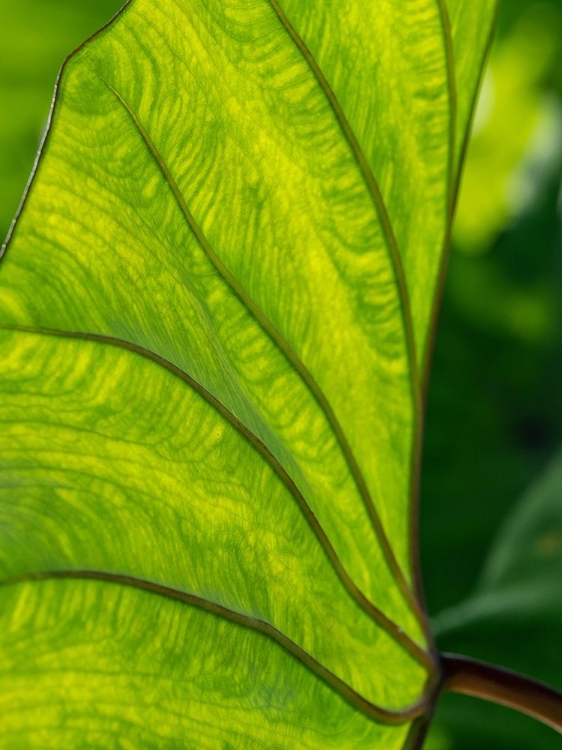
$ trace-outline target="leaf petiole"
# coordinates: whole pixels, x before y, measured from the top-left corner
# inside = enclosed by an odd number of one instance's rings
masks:
[[[443,672],[441,690],[473,696],[513,708],[538,720],[562,734],[562,693],[547,685],[531,678],[487,663],[445,652],[441,657],[441,665]]]

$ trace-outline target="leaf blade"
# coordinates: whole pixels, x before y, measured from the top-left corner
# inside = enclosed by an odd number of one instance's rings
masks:
[[[228,341],[219,343],[221,350],[214,354],[215,362],[209,361],[209,354],[199,350],[197,354],[198,360],[192,358],[186,362],[186,352],[179,350],[177,342],[177,331],[172,338],[171,332],[176,323],[176,319],[172,320],[170,315],[167,319],[160,318],[158,327],[154,330],[144,330],[150,318],[154,317],[154,312],[151,308],[151,300],[147,300],[146,308],[141,311],[143,317],[139,320],[135,320],[134,316],[126,313],[128,320],[103,319],[105,310],[95,312],[89,308],[86,302],[79,302],[76,296],[77,292],[76,284],[86,286],[86,291],[82,292],[87,301],[89,293],[87,289],[90,287],[97,288],[100,299],[98,306],[102,304],[110,314],[116,304],[126,310],[128,305],[127,300],[129,288],[126,284],[134,284],[138,285],[139,274],[145,273],[138,268],[127,269],[125,264],[132,263],[126,253],[118,252],[116,260],[119,273],[128,273],[127,283],[121,283],[121,290],[112,278],[107,278],[104,267],[97,269],[92,265],[86,273],[79,263],[75,263],[72,273],[76,275],[76,280],[61,281],[66,285],[63,289],[59,288],[54,290],[51,283],[49,265],[48,261],[43,270],[40,270],[41,259],[34,257],[32,262],[33,266],[32,275],[36,278],[38,273],[42,274],[45,282],[44,286],[45,296],[41,303],[43,310],[37,309],[35,300],[25,300],[23,304],[29,308],[14,322],[21,323],[26,322],[32,325],[43,325],[47,327],[64,329],[93,330],[103,334],[114,335],[126,339],[131,339],[148,349],[159,350],[170,360],[181,366],[185,370],[192,370],[197,379],[204,384],[207,389],[219,395],[225,390],[225,385],[217,376],[221,366],[217,361],[233,360],[239,372],[241,367],[240,362],[241,358],[238,354],[236,359],[233,344]],[[402,477],[403,473],[397,464],[407,463],[410,450],[408,435],[411,429],[407,423],[411,419],[408,392],[403,389],[400,384],[402,379],[400,375],[400,370],[404,370],[404,378],[406,378],[405,365],[400,364],[402,359],[399,353],[401,346],[399,337],[395,345],[391,337],[392,348],[397,348],[397,359],[393,364],[393,354],[388,360],[384,368],[390,368],[390,372],[378,374],[377,379],[381,386],[381,394],[377,393],[377,401],[381,401],[381,409],[383,397],[390,404],[397,404],[393,408],[394,414],[390,417],[388,426],[383,430],[379,429],[379,436],[376,440],[381,447],[382,453],[388,455],[388,459],[382,456],[375,468],[377,474],[390,472],[393,476],[392,481],[384,481],[382,477],[377,478],[370,467],[370,486],[373,487],[374,480],[379,487],[383,485],[389,488],[398,485],[407,485],[407,477]],[[348,550],[340,543],[341,554],[349,559],[348,565],[355,570],[354,577],[367,593],[376,598],[373,588],[374,584],[378,586],[378,590],[388,591],[391,587],[392,576],[386,578],[386,581],[379,579],[378,583],[372,580],[365,569],[365,561],[369,556],[373,557],[373,552],[377,550],[379,546],[370,529],[370,522],[364,511],[357,508],[357,499],[352,499],[352,491],[346,487],[342,495],[353,514],[356,526],[360,523],[364,528],[364,541],[359,533],[356,540],[347,536],[345,547],[349,544],[355,546],[360,542],[362,551],[360,554],[354,553],[355,560],[351,560]],[[89,96],[93,97],[94,106],[98,107],[101,111],[100,119],[108,125],[114,115],[113,106],[102,91],[98,88],[95,79],[90,79],[88,67],[80,65],[78,59],[73,70],[77,79],[73,82],[75,93],[71,92],[72,87],[70,81],[62,92],[63,98],[63,104],[67,104],[67,111],[74,109],[79,113],[83,98],[87,100]],[[201,335],[200,331],[205,318],[209,313],[201,303],[195,295],[187,295],[185,290],[193,286],[193,274],[186,279],[186,268],[181,266],[181,258],[173,262],[172,270],[173,275],[168,276],[165,283],[174,289],[173,294],[176,300],[186,300],[181,304],[185,310],[193,309],[191,322],[190,320],[190,330],[185,332],[180,330],[181,334],[189,337],[188,340],[194,341],[201,346],[199,342]],[[69,125],[68,144],[63,144],[62,130],[63,126],[59,122],[59,142],[55,147],[54,143],[47,152],[42,169],[50,173],[44,175],[43,180],[45,184],[52,180],[56,182],[59,178],[60,166],[63,161],[67,166],[76,162],[77,145],[80,141],[83,124],[73,111],[73,116],[79,121],[74,124],[74,129]],[[406,521],[404,514],[399,512],[398,504],[403,505],[408,496],[405,487],[402,492],[397,491],[396,495],[400,495],[400,503],[394,503],[386,502],[381,504],[379,498],[381,494],[381,489],[376,490],[375,497],[383,519],[384,525],[388,527],[390,523],[394,526],[404,530],[399,533],[389,533],[392,545],[397,547],[398,543],[402,549],[397,555],[403,562],[407,557],[408,552],[404,541],[406,537],[405,527]],[[232,412],[243,415],[243,421],[249,419],[256,424],[250,426],[266,443],[274,439],[265,434],[271,430],[264,426],[264,419],[256,412],[256,408],[243,395],[235,394],[238,403],[234,402],[232,394],[228,393],[220,397],[225,399]],[[79,211],[80,215],[88,216],[88,221],[91,221],[92,208],[90,201],[94,202],[96,212],[103,216],[107,206],[99,203],[99,198],[91,193],[94,189],[100,191],[100,186],[113,180],[114,184],[116,180],[115,174],[107,175],[102,173],[98,181],[90,184],[91,188],[89,195],[85,196]],[[110,226],[106,230],[115,236],[115,240],[122,246],[126,246],[129,238],[123,230],[123,217],[130,221],[131,217],[131,206],[122,203],[120,207],[120,216],[118,222],[112,217]],[[26,263],[30,263],[21,257],[19,270],[12,265],[12,276],[10,288],[3,297],[9,301],[10,296],[14,296],[17,287],[20,283],[23,289],[28,288],[29,284],[25,277],[29,272],[29,268],[20,268]],[[142,195],[138,195],[138,186],[135,192],[135,184],[149,183],[156,179],[154,169],[146,176],[132,173],[132,165],[127,166],[133,176],[129,183],[125,185],[127,192],[133,195],[135,200],[142,203]],[[91,231],[96,242],[89,252],[95,252],[99,256],[107,252],[107,248],[100,239],[100,234],[103,235],[103,221],[94,221]],[[157,230],[155,225],[142,230],[144,235],[139,231],[139,220],[135,214],[134,221],[134,229],[141,241],[149,245],[154,239],[154,234]],[[161,262],[157,265],[154,260],[143,256],[142,262],[150,275],[156,279],[164,273],[162,266],[167,267]],[[120,51],[118,46],[124,44],[123,40],[117,40],[114,44],[118,48],[117,52],[111,48],[102,50],[106,60],[101,62],[106,66],[108,65],[119,71],[118,63],[113,64],[114,56]],[[252,372],[248,374],[248,366],[244,365],[246,370],[243,374],[244,389],[253,388],[252,398],[263,401],[263,397],[260,393],[256,393],[256,386],[252,384],[254,366]],[[326,440],[322,435],[324,430],[319,423],[319,419],[322,419],[321,415],[313,416],[315,407],[307,405],[307,409],[312,414],[308,424],[320,425],[314,428],[316,431],[320,430],[320,436],[318,442],[323,443],[329,442],[333,444],[333,439]],[[352,357],[347,357],[350,345],[356,348],[351,340],[343,342],[338,342],[338,346],[345,345],[346,356],[350,361],[349,366],[354,366],[354,372],[358,372],[358,348]],[[76,201],[76,197],[73,192],[75,176],[73,174],[73,179],[69,179],[68,185],[58,185],[58,193],[68,191],[69,200]],[[335,456],[329,461],[337,465],[337,475],[341,476],[345,475],[349,476],[349,472],[341,467],[341,458],[337,459],[337,446],[329,449]],[[152,224],[160,224],[167,221],[169,231],[172,237],[177,233],[178,229],[169,227],[170,221],[165,212],[163,216],[160,208],[160,216],[151,218]],[[216,286],[211,289],[209,283],[199,292],[205,300],[210,294],[223,297],[225,293]],[[305,397],[302,392],[302,386],[295,382],[294,377],[289,386],[301,402],[305,399],[305,404],[310,397]],[[243,313],[236,305],[236,301],[232,299],[229,303],[231,307],[228,318],[240,320]],[[82,228],[74,217],[72,231],[75,243],[82,239]],[[182,231],[179,241],[180,244],[192,248],[191,252],[195,255],[195,249],[192,239]],[[212,352],[217,350],[217,345],[213,330],[206,334],[208,338],[207,345]],[[103,159],[105,163],[111,164],[111,144],[107,144],[109,152],[96,153],[94,157]],[[315,351],[323,352],[323,356],[332,353],[334,342],[330,340],[330,347],[326,347],[326,342],[321,346],[316,346]],[[221,321],[221,326],[225,327],[225,313],[217,314],[217,303],[212,306],[212,315]],[[366,418],[374,419],[375,404],[369,410],[370,414],[361,415],[363,423],[362,430],[367,429]],[[198,273],[204,276],[210,273],[199,251],[197,257],[197,264],[201,264],[204,270]],[[9,250],[4,261],[4,278],[7,278],[12,250]],[[119,119],[113,128],[118,132],[128,132],[123,120]],[[235,382],[227,383],[227,387],[231,390],[236,387],[240,392],[240,386],[235,383],[240,373],[235,371],[234,377],[230,380]],[[43,244],[49,243],[56,248],[57,237],[55,232],[55,238],[46,236],[41,238]],[[125,41],[132,44],[131,39],[132,32],[126,24],[123,33]],[[33,214],[33,190],[28,200],[27,209],[28,215]],[[151,283],[151,294],[158,296],[163,295],[157,285]],[[96,48],[89,47],[87,51],[88,65],[92,65],[92,57]],[[112,34],[98,37],[97,43],[101,44],[100,40],[110,40],[114,38]],[[397,444],[396,450],[392,444],[389,456],[388,434],[391,430],[390,439]],[[265,420],[268,424],[274,424],[278,418],[274,414]],[[313,487],[319,483],[319,476],[312,476],[310,483]],[[331,520],[331,535],[337,536],[334,520]],[[324,335],[329,334],[331,339],[331,335],[325,324],[319,327],[320,331],[324,330]],[[47,209],[52,220],[53,213],[48,205],[48,199],[41,197],[47,205]],[[134,155],[136,160],[133,164],[138,163],[139,159],[144,159],[142,152]],[[330,485],[334,486],[341,485],[343,479],[337,478]],[[134,5],[128,9],[127,15],[122,18],[129,17],[133,9],[142,6]],[[401,451],[405,454],[403,458],[396,459],[393,454]],[[29,246],[31,237],[22,237],[21,243],[25,242]],[[349,330],[356,329],[358,335],[364,336],[354,323]],[[62,230],[60,226],[55,229],[62,233],[70,230],[67,225]],[[378,354],[373,353],[373,367],[377,363]],[[371,379],[369,383],[369,390],[373,390],[375,380]],[[275,369],[279,370],[278,358],[275,354]],[[196,282],[200,285],[206,279],[196,278]],[[72,310],[71,316],[68,316],[64,306]],[[18,232],[26,231],[20,227],[16,230],[15,239]],[[351,382],[351,374],[345,376],[346,381]],[[60,148],[60,154],[54,155],[55,148]],[[216,203],[220,204],[220,196],[215,195]],[[181,279],[181,289],[174,277]],[[276,446],[273,452],[280,450],[278,446],[279,441],[277,439]],[[302,417],[294,420],[296,424],[303,421]],[[80,173],[80,164],[75,166],[76,172]],[[326,479],[322,478],[320,484],[326,486]],[[273,353],[266,353],[269,359],[273,359]],[[333,289],[329,288],[328,294],[333,297]],[[48,317],[44,312],[48,304],[49,308]],[[166,265],[170,265],[168,256],[161,256],[166,258]],[[252,332],[253,338],[257,336],[255,327]],[[326,371],[329,369],[324,362],[322,369]],[[264,365],[270,372],[272,371],[271,365]],[[363,466],[367,465],[365,457],[361,462]],[[154,183],[153,189],[158,190],[158,183]],[[257,259],[252,271],[259,266]],[[90,167],[95,173],[95,169],[91,162],[90,156]],[[348,419],[352,417],[349,413],[349,405],[347,405]],[[221,307],[225,304],[224,298],[220,300]],[[297,68],[299,75],[302,71],[302,66]],[[311,84],[309,75],[307,79],[307,86]],[[301,443],[303,438],[297,434],[297,438]],[[46,165],[50,157],[52,164],[48,166]],[[339,388],[339,384],[334,384],[331,388]],[[259,406],[263,411],[264,407],[258,400]],[[115,200],[111,193],[108,200]],[[119,293],[121,297],[119,301],[115,299]],[[361,447],[363,454],[365,456],[365,447]],[[104,117],[109,117],[109,122],[103,120]],[[60,205],[56,210],[61,215]],[[147,86],[147,81],[145,77],[143,85]],[[361,354],[364,360],[365,356],[364,349]],[[244,320],[244,328],[249,325]],[[261,343],[262,349],[268,345]],[[65,257],[64,249],[60,256]],[[350,478],[344,481],[349,485]],[[260,307],[268,309],[263,303]],[[342,310],[340,305],[339,314],[341,316]],[[61,300],[61,292],[64,296],[64,300]],[[299,298],[299,303],[303,303],[303,299]],[[143,160],[142,167],[147,167]],[[153,211],[155,204],[150,204]],[[248,350],[247,343],[243,349]],[[413,627],[415,622],[410,618]],[[392,372],[392,380],[388,379]],[[342,402],[342,394],[338,399]],[[125,76],[125,70],[120,73]],[[128,82],[123,80],[123,86]],[[311,467],[305,467],[309,472]],[[48,196],[48,191],[46,187],[45,192]],[[148,102],[144,104],[146,110]],[[21,300],[15,304],[22,304]],[[60,117],[65,116],[63,111]],[[387,336],[384,330],[382,335]],[[101,257],[99,263],[103,264]],[[206,371],[202,370],[202,364]],[[355,440],[352,448],[355,448]],[[151,112],[154,107],[150,106]],[[210,236],[211,242],[214,237]],[[105,318],[109,317],[106,312]],[[404,561],[401,566],[405,567]],[[91,145],[88,141],[87,147]],[[261,364],[264,359],[262,355]],[[89,112],[88,117],[93,113]],[[324,291],[323,296],[328,292]],[[363,380],[368,376],[364,375]],[[390,389],[393,395],[389,394]],[[146,23],[142,28],[146,28]],[[146,34],[142,36],[144,40]],[[75,99],[71,99],[74,94]],[[102,146],[107,145],[102,142]],[[192,269],[197,267],[192,265]],[[315,289],[315,294],[319,291]],[[159,310],[157,314],[162,314]],[[398,373],[394,371],[398,368]],[[384,408],[388,412],[388,407]],[[404,430],[400,429],[404,425]],[[68,288],[71,284],[72,289]],[[160,152],[162,148],[160,143]],[[209,328],[207,323],[207,332]],[[378,563],[375,563],[378,569]],[[194,84],[195,88],[199,87]],[[328,512],[327,508],[324,513]],[[302,325],[304,321],[299,323]],[[286,408],[286,404],[282,405]]]
[[[2,683],[11,672],[10,684],[3,691],[6,721],[0,736],[0,747],[60,747],[61,739],[67,747],[82,746],[85,738],[91,743],[142,742],[143,747],[179,747],[178,740],[202,747],[279,747],[340,747],[343,741],[367,748],[380,741],[398,749],[409,724],[396,728],[372,722],[356,711],[264,636],[248,635],[248,631],[190,607],[138,591],[117,585],[101,587],[98,583],[58,580],[3,588],[1,611],[8,649],[2,651]],[[39,651],[30,659],[30,646],[39,625],[43,638]],[[168,635],[166,648],[150,636],[154,631]],[[67,720],[61,727],[59,702],[66,703]],[[251,663],[245,658],[249,648],[255,656]],[[131,652],[132,638],[139,648]]]
[[[401,640],[389,636],[343,589],[333,565],[288,489],[265,460],[255,462],[255,449],[198,390],[185,388],[186,382],[154,362],[110,342],[55,337],[13,330],[2,337],[6,360],[2,368],[2,475],[11,478],[1,493],[0,513],[3,528],[10,528],[0,559],[2,579],[20,578],[42,572],[118,576],[124,571],[133,579],[162,585],[272,627],[371,702],[399,710],[416,701],[427,670],[407,653]],[[376,674],[364,674],[357,666],[376,657],[379,662]],[[163,415],[157,409],[165,397],[168,403]],[[328,630],[319,627],[320,622],[330,622]]]
[[[427,283],[405,285],[388,209],[354,133],[327,80],[275,2],[244,3],[236,7],[217,2],[167,0],[155,7],[146,0],[133,0],[113,22],[69,59],[62,77],[50,132],[34,181],[2,262],[0,321],[12,342],[20,374],[33,365],[47,371],[52,359],[73,383],[77,402],[70,407],[56,372],[38,387],[27,407],[20,406],[9,358],[1,386],[10,397],[6,420],[17,445],[6,444],[7,491],[21,491],[20,517],[3,504],[8,539],[16,545],[38,533],[36,551],[5,555],[6,566],[22,564],[19,575],[84,575],[131,582],[139,570],[143,586],[169,586],[189,597],[209,592],[208,602],[259,622],[310,655],[326,678],[370,705],[375,720],[407,722],[423,708],[425,682],[434,668],[424,614],[411,591],[410,490],[419,455],[419,391],[407,294],[425,295]],[[163,437],[173,424],[179,437],[188,441],[189,424],[173,420],[189,402],[193,419],[211,406],[229,425],[213,434],[236,445],[215,472],[227,484],[242,470],[237,489],[258,478],[292,520],[268,533],[289,546],[279,553],[284,584],[259,540],[230,512],[223,568],[194,565],[195,555],[210,556],[219,525],[199,496],[201,537],[178,538],[172,516],[183,507],[156,510],[132,467],[142,454],[144,482],[161,502],[157,461],[174,466],[175,457],[113,434],[109,455],[96,426],[112,414],[136,414],[137,425],[151,418],[154,435]],[[104,537],[101,521],[116,512],[100,488],[111,464],[117,504],[141,507],[148,522],[134,526],[140,539],[153,524],[153,537],[143,556],[121,522],[115,547]],[[81,527],[88,511],[93,513],[93,537],[80,547],[49,546],[44,501],[50,509],[76,506],[82,518],[59,519],[68,536],[91,533]],[[176,383],[157,390],[170,424],[159,421],[146,397],[162,375],[126,357],[139,354],[179,376],[183,395],[174,397]],[[222,455],[210,439],[209,454],[175,492],[183,503],[200,484],[216,485],[205,473]],[[144,373],[147,394],[137,387],[129,405],[125,379],[119,403],[109,385],[122,368],[132,384]],[[157,539],[169,533],[172,553],[188,570],[162,567]],[[442,7],[416,0],[416,11],[429,11],[432,63],[441,58],[432,29]],[[306,560],[305,582],[318,598],[309,601],[288,560]],[[434,227],[440,223],[436,197],[447,189],[438,179],[429,212]],[[415,327],[425,335],[427,316],[416,302]],[[194,405],[184,393],[188,382],[207,404]],[[108,374],[95,398],[91,388],[102,370]],[[417,47],[416,62],[424,73],[426,48]],[[54,476],[71,466],[69,487]],[[395,22],[404,15],[387,4],[386,16]],[[123,351],[107,353],[100,345],[117,342]],[[400,209],[406,234],[416,224]],[[388,741],[401,746],[403,726]],[[440,103],[446,95],[440,83],[435,87]],[[94,511],[96,493],[106,499]],[[96,350],[89,368],[88,344]],[[334,9],[326,2],[325,21]],[[240,538],[253,543],[237,549]],[[384,729],[370,727],[372,738]]]

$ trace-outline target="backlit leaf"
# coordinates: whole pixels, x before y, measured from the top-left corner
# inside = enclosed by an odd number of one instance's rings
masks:
[[[120,6],[119,0],[81,0],[80,4],[71,0],[2,0],[1,13],[2,43],[0,47],[0,158],[0,234],[3,239],[6,235],[34,161],[45,125],[54,82],[62,61],[69,50],[76,46],[103,24]]]
[[[62,747],[403,747],[413,719],[425,713],[434,666],[427,623],[419,601],[414,517],[420,436],[421,377],[457,178],[458,130],[464,139],[490,28],[493,3],[480,2],[479,40],[463,38],[465,5],[456,2],[452,27],[444,3],[431,0],[348,4],[253,0],[231,5],[218,0],[132,0],[114,21],[71,56],[63,71],[48,133],[31,188],[9,239],[0,272],[1,371],[0,514],[2,712],[1,747]]]

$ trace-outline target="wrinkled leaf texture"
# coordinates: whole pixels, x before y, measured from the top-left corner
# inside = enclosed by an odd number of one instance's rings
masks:
[[[415,524],[423,378],[464,144],[494,12],[491,0],[427,0],[352,2],[285,0],[132,0],[110,24],[70,57],[62,72],[48,133],[30,189],[9,238],[0,269],[1,379],[1,546],[0,747],[401,748],[411,735],[412,720],[425,713],[434,669],[430,635],[419,599]]]

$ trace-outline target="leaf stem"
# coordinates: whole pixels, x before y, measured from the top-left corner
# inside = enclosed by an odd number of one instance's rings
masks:
[[[464,694],[491,701],[515,709],[540,721],[562,734],[562,693],[547,685],[512,671],[466,657],[446,653],[441,655],[441,664],[443,672],[442,690]]]

